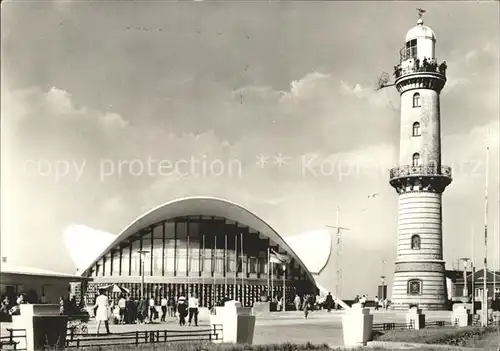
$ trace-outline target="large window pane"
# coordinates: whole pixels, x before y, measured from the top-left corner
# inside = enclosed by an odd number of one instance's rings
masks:
[[[174,240],[170,240],[165,244],[167,245],[165,251],[165,272],[174,272],[175,270],[175,260],[174,262],[175,254],[175,247],[174,249],[175,242]]]
[[[153,229],[153,238],[156,239],[161,239],[163,235],[163,225],[161,224],[157,224]]]
[[[165,235],[167,239],[174,239],[175,237],[175,223],[171,221],[169,222],[165,222]]]
[[[124,276],[128,276],[129,274],[129,269],[130,255],[130,251],[129,246],[125,246],[127,247],[122,248],[122,266],[121,275]]]
[[[113,276],[117,276],[120,275],[120,252],[119,250],[115,252],[114,252],[113,256],[112,273]]]
[[[224,269],[224,249],[217,249],[215,255],[216,255],[215,264],[215,269],[214,269],[216,273],[223,273]]]
[[[162,272],[163,250],[163,244],[162,239],[154,239],[153,261],[153,275],[157,276],[161,276]]]
[[[106,276],[110,276],[111,270],[111,255],[109,253],[105,256],[104,261],[104,275]]]
[[[151,237],[152,237],[151,233],[150,233],[143,236],[142,244],[143,250],[148,251],[148,253],[144,255],[144,274],[147,275],[151,275],[151,255],[153,254],[151,251]]]
[[[189,253],[189,260],[190,264],[189,269],[190,272],[198,273],[200,270],[200,249],[198,249],[198,244],[200,243],[193,243],[197,246],[194,248],[190,248]]]
[[[133,242],[132,247],[132,254],[131,271],[131,275],[136,276],[140,275],[140,255],[138,252],[140,249],[140,245],[139,240],[137,240]]]
[[[202,259],[204,263],[203,264],[202,271],[207,273],[211,273],[212,271],[212,250],[210,249],[205,249],[202,253]]]
[[[176,261],[177,267],[177,271],[178,275],[182,275],[186,273],[187,265],[187,249],[185,248],[178,248],[177,251],[177,263]]]
[[[187,224],[184,222],[178,222],[176,223],[177,233],[177,239],[180,240],[186,241],[187,239]]]
[[[235,262],[236,257],[235,252],[234,250],[228,250],[226,256],[226,272],[235,272],[236,263]]]
[[[197,222],[189,222],[187,223],[188,227],[188,233],[191,241],[198,240],[200,236],[200,224]]]

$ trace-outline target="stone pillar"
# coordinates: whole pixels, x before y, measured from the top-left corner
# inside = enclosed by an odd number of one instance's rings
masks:
[[[353,347],[366,346],[367,342],[372,340],[373,316],[368,308],[361,308],[360,303],[352,305],[351,309],[347,309],[345,313],[342,317],[343,334],[344,344],[345,347]]]
[[[60,350],[64,349],[67,331],[67,327],[68,317],[64,315],[59,315],[59,305],[51,305],[45,304],[41,305],[23,304],[20,307],[20,315],[13,317],[12,329],[24,329],[26,332],[26,338],[19,338],[18,350],[24,348],[28,351],[32,351],[41,349],[46,346]]]
[[[252,312],[254,316],[266,315],[270,314],[270,302],[268,301],[264,302],[255,302],[253,306]]]
[[[452,321],[451,321],[453,325],[461,327],[465,327],[471,325],[472,325],[472,315],[470,314],[470,310],[468,310],[466,305],[464,304],[454,304],[453,307],[452,317]]]
[[[424,328],[425,326],[425,314],[423,314],[421,309],[419,309],[416,307],[411,307],[408,312],[406,316],[406,321],[408,325],[412,324],[414,330],[418,330]]]
[[[222,335],[222,339],[214,341],[215,342],[231,343],[252,344],[253,340],[256,317],[252,313],[252,309],[249,307],[241,307],[241,303],[237,301],[227,301],[224,307],[216,307],[216,313],[210,317],[210,321],[212,328],[217,327],[217,325],[222,326]]]

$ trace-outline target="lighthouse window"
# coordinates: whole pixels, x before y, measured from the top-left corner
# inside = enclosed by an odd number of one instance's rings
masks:
[[[416,250],[420,250],[421,240],[419,235],[413,235],[411,238],[411,249]]]
[[[413,136],[420,136],[421,134],[420,128],[420,124],[419,122],[415,122],[413,125]]]
[[[419,93],[415,93],[413,96],[413,105],[414,109],[416,107],[421,107],[420,100],[420,95]]]
[[[413,164],[412,162],[413,167],[415,167],[419,166],[419,163],[420,157],[419,153],[414,153],[413,156]]]
[[[422,291],[422,281],[417,279],[413,279],[408,281],[407,292],[408,295],[421,295]]]

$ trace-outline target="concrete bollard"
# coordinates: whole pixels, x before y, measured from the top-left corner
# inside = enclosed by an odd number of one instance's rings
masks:
[[[366,346],[367,342],[372,340],[373,315],[370,314],[370,309],[366,308],[361,308],[361,304],[354,304],[351,308],[346,310],[342,317],[342,321],[344,345],[346,347],[353,347]]]
[[[20,307],[20,315],[13,317],[12,329],[25,329],[26,333],[26,338],[19,338],[17,348],[32,351],[41,349],[48,346],[48,347],[60,350],[64,349],[66,340],[68,316],[63,315],[59,315],[60,309],[59,305],[51,305],[45,304],[41,305],[33,304],[22,304]]]
[[[468,310],[466,305],[464,304],[455,304],[453,305],[452,320],[452,324],[461,327],[465,327],[471,325],[472,325],[472,315],[470,314],[470,310]]]
[[[422,310],[414,306],[409,309],[409,311],[406,316],[406,321],[408,325],[413,325],[413,329],[415,330],[419,330],[420,329],[425,328],[425,314],[422,313]]]
[[[241,307],[241,303],[237,301],[227,301],[224,307],[216,307],[216,314],[210,316],[210,322],[212,327],[217,324],[222,326],[222,339],[214,342],[232,343],[252,344],[253,340],[256,317],[252,313],[252,309],[249,307]]]

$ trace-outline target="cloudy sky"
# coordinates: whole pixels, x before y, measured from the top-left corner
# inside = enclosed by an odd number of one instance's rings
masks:
[[[397,164],[399,129],[399,96],[393,87],[376,92],[373,88],[376,78],[396,65],[407,30],[416,24],[415,4],[408,2],[177,2],[3,1],[1,15],[2,83],[2,252],[12,262],[61,271],[75,271],[61,237],[69,225],[79,224],[116,234],[140,214],[160,204],[183,196],[208,195],[229,199],[251,209],[285,237],[334,224],[337,203],[341,208],[341,225],[351,229],[344,237],[344,289],[351,294],[363,291],[373,294],[382,272],[382,260],[387,260],[385,274],[390,275],[395,257],[397,224],[397,195],[388,183],[388,169]],[[425,21],[437,34],[437,58],[448,63],[448,82],[441,96],[443,163],[454,167],[454,181],[445,192],[443,203],[444,253],[449,269],[456,258],[471,255],[471,231],[475,228],[475,256],[480,258],[484,220],[485,145],[490,144],[490,225],[498,224],[499,40],[498,2],[434,2],[418,4],[427,10]],[[320,279],[331,290],[335,286],[333,265]],[[380,197],[367,198],[376,191]],[[258,163],[260,155],[268,162]],[[490,263],[494,257],[490,246]]]

